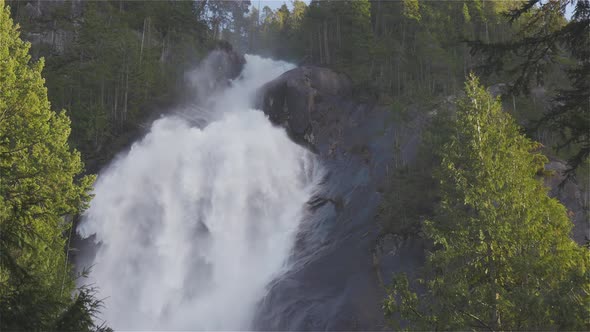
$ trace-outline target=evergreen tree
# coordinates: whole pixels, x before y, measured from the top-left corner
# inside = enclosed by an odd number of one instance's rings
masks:
[[[590,266],[587,249],[579,246],[568,238],[572,225],[563,206],[557,200],[547,197],[547,189],[537,175],[544,170],[545,156],[535,152],[540,146],[522,135],[510,115],[502,111],[499,99],[494,100],[479,84],[477,78],[471,76],[466,84],[466,95],[458,104],[454,133],[442,149],[442,162],[437,176],[441,186],[441,202],[435,217],[424,225],[425,234],[435,243],[435,250],[429,254],[422,278],[418,283],[423,289],[418,293],[413,292],[405,276],[397,275],[384,303],[386,315],[400,314],[412,329],[461,330],[544,330],[549,329],[586,330],[590,329]]]
[[[575,170],[588,160],[590,153],[590,0],[543,1],[539,0],[523,1],[517,8],[509,8],[506,13],[512,23],[520,24],[519,32],[512,40],[503,41],[476,40],[471,42],[473,54],[482,53],[485,57],[482,67],[487,75],[503,71],[513,73],[512,89],[514,93],[528,94],[532,85],[545,85],[547,81],[547,74],[556,63],[563,66],[569,79],[569,83],[559,88],[555,96],[555,105],[547,111],[537,125],[548,126],[561,134],[563,139],[557,144],[557,149],[571,148],[573,152],[569,158],[569,169],[565,172],[568,178],[575,176]],[[570,5],[574,9],[571,19],[567,22],[564,15]],[[512,61],[515,55],[520,57],[523,61]],[[563,61],[569,57],[570,61]]]
[[[206,21],[199,19],[209,7],[199,7],[205,3],[193,3],[186,1],[160,1],[140,2],[111,0],[96,2],[78,2],[62,1],[43,4],[39,17],[30,17],[30,5],[26,6],[17,1],[13,2],[12,15],[23,27],[24,37],[30,37],[40,33],[64,36],[59,49],[44,39],[33,44],[31,52],[34,58],[45,56],[44,75],[53,111],[67,109],[72,123],[72,134],[69,142],[81,152],[89,168],[96,170],[110,159],[140,131],[140,127],[153,112],[155,105],[171,104],[182,97],[185,90],[185,72],[192,67],[214,47]]]
[[[96,328],[90,318],[100,304],[87,290],[81,289],[73,300],[71,294],[75,289],[70,267],[66,255],[66,239],[72,224],[66,216],[75,214],[85,207],[90,198],[88,192],[93,181],[93,176],[80,177],[83,167],[79,153],[70,149],[67,142],[70,131],[70,121],[64,112],[56,113],[51,111],[42,75],[43,59],[33,64],[28,53],[30,45],[19,38],[19,28],[13,24],[3,0],[0,0],[0,105],[0,321],[0,330],[51,330],[56,328],[88,330]],[[85,313],[86,317],[83,321],[76,320],[74,324],[60,324],[69,312]]]

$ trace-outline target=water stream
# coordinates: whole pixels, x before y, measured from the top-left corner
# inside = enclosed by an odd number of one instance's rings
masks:
[[[155,121],[147,135],[100,173],[94,192],[95,196],[78,229],[82,238],[92,237],[98,246],[94,259],[83,263],[93,268],[87,283],[94,283],[99,289],[99,297],[106,298],[102,316],[115,330],[248,330],[258,302],[265,294],[268,284],[286,270],[300,222],[305,214],[305,204],[318,186],[321,175],[321,168],[311,153],[290,141],[284,129],[273,126],[261,111],[251,109],[254,94],[257,88],[294,66],[248,55],[247,62],[240,77],[232,82],[229,87],[212,89],[210,82],[215,69],[205,60],[200,67],[189,75],[200,96],[194,105]]]

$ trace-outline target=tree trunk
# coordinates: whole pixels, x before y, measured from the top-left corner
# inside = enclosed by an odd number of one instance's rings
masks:
[[[340,17],[338,14],[337,19],[337,28],[338,44],[338,48],[340,49],[342,48],[341,37],[340,21]]]
[[[165,60],[165,56],[167,44],[167,41],[169,37],[169,29],[166,31],[168,31],[163,39],[162,44],[162,49],[160,57],[160,61],[162,64]]]
[[[515,96],[516,95],[512,94],[513,108],[513,112],[516,113],[516,107]]]
[[[124,102],[123,121],[125,121],[127,120],[128,102],[128,81],[129,71],[128,64],[126,64],[125,77],[125,85]]]
[[[328,65],[331,63],[330,58],[330,52],[328,44],[328,27],[327,20],[324,20],[324,47],[326,62]]]
[[[380,36],[380,30],[379,32],[381,21],[381,1],[379,0],[377,2],[377,10],[375,22],[374,31],[374,35],[376,36]]]
[[[322,36],[321,25],[318,31],[319,50],[319,60],[320,64],[323,64],[324,62],[324,57],[322,43]]]
[[[313,62],[314,56],[314,49],[313,45],[314,43],[313,38],[313,34],[314,33],[310,32],[309,37],[310,44],[309,53],[312,60]]]
[[[391,56],[388,58],[389,66],[389,79],[387,91],[388,91],[389,94],[393,89],[393,60]]]
[[[406,32],[405,25],[402,21],[402,27],[401,25],[402,32],[401,49],[403,52],[405,49],[405,38]]]
[[[100,101],[101,105],[101,108],[104,108],[104,90],[105,86],[104,77],[102,77],[101,82],[101,97]]]
[[[397,70],[396,68],[397,84],[397,96],[400,96],[401,94],[401,82],[400,67],[400,63],[399,54],[398,57],[396,60]]]
[[[142,57],[144,46],[145,35],[146,27],[146,19],[148,18],[144,18],[142,33],[142,36],[140,50],[139,64],[141,67],[142,61]]]
[[[114,111],[113,109],[114,119],[115,123],[118,124],[118,120],[117,122],[118,116],[118,99],[119,81],[117,81],[117,86],[115,87],[114,102]]]
[[[146,46],[148,49],[151,45],[151,18],[149,17],[147,17],[147,31]]]
[[[310,32],[309,35],[309,53],[310,59],[314,60],[313,59],[313,32]]]
[[[499,293],[497,287],[497,281],[496,274],[497,274],[494,257],[492,244],[488,234],[488,251],[487,255],[489,259],[489,276],[492,287],[491,292],[491,304],[490,302],[492,312],[491,313],[491,318],[492,320],[490,326],[493,331],[498,331],[501,327],[500,320],[500,316],[498,308]]]

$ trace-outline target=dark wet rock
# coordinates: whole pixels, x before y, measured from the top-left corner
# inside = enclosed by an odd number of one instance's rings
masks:
[[[412,277],[423,263],[428,243],[419,232],[398,235],[381,233],[376,220],[383,185],[395,168],[412,165],[415,161],[422,130],[429,119],[441,109],[452,109],[455,98],[451,97],[432,109],[411,109],[405,118],[394,117],[387,107],[357,102],[351,97],[350,82],[345,76],[318,67],[301,67],[288,72],[262,87],[258,96],[258,104],[275,124],[284,126],[295,140],[314,149],[328,172],[321,192],[308,202],[310,215],[302,223],[291,260],[293,264],[292,269],[269,286],[269,293],[261,302],[252,328],[267,330],[386,330],[381,305],[385,292],[383,286],[389,283],[393,273],[404,272]],[[588,194],[574,184],[568,184],[559,192],[558,185],[563,177],[557,173],[546,180],[552,189],[551,193],[567,206],[575,224],[573,236],[580,243],[588,232]],[[563,170],[565,166],[564,162],[554,161],[547,165],[548,170]],[[505,87],[498,85],[493,93],[500,94]]]
[[[409,275],[411,280],[412,276],[417,274],[416,266],[421,265],[425,259],[425,253],[428,248],[429,242],[425,241],[422,233],[414,234],[410,233],[405,235],[395,234],[385,234],[378,239],[373,251],[373,263],[381,285],[388,285],[391,280],[392,273],[402,271]]]
[[[245,59],[243,55],[238,53],[232,49],[231,45],[220,42],[214,50],[210,52],[208,56],[203,59],[197,68],[186,73],[187,84],[184,98],[188,101],[192,101],[196,100],[201,101],[207,100],[214,92],[226,87],[230,85],[232,80],[239,76],[245,63]]]
[[[504,83],[498,83],[493,85],[488,88],[489,93],[495,98],[504,94],[508,92],[509,87]]]
[[[13,11],[16,21],[26,24],[27,28],[23,30],[22,37],[32,43],[31,53],[32,57],[36,59],[42,56],[55,55],[63,55],[72,44],[77,36],[73,27],[79,26],[82,19],[83,3],[81,0],[68,1],[64,0],[52,0],[40,1],[21,1],[13,4]]]
[[[273,123],[284,126],[295,141],[302,142],[315,147],[315,138],[324,125],[326,116],[325,109],[321,110],[321,106],[329,105],[329,99],[344,97],[351,94],[352,86],[350,79],[346,75],[337,73],[326,68],[306,66],[289,71],[262,87],[257,98],[257,107],[263,109]],[[328,104],[324,103],[327,99]]]
[[[219,77],[227,79],[234,79],[238,77],[242,71],[244,66],[246,62],[244,55],[238,52],[233,49],[232,45],[225,41],[219,41],[214,49],[217,51],[220,51],[223,56],[219,63],[218,62],[220,72],[218,73]]]
[[[557,198],[561,203],[565,205],[568,210],[568,214],[574,225],[572,231],[572,237],[577,243],[582,244],[590,240],[590,220],[589,215],[590,205],[590,193],[580,184],[570,181],[564,182],[565,177],[562,172],[567,169],[567,165],[565,161],[555,159],[546,164],[546,170],[551,171],[552,175],[545,178],[545,184],[550,187],[550,196]]]
[[[30,2],[27,2],[25,6],[24,7],[22,14],[23,15],[29,19],[34,19],[40,17],[42,14],[41,10],[39,4],[40,6],[40,2],[38,2],[39,5],[34,5]]]
[[[269,286],[269,294],[261,301],[253,328],[267,330],[380,330],[385,328],[381,305],[385,293],[382,279],[390,279],[391,272],[411,272],[419,266],[424,258],[420,239],[409,239],[396,246],[395,255],[387,256],[380,252],[380,264],[375,264],[375,248],[381,234],[376,219],[381,197],[380,190],[388,175],[400,162],[411,163],[415,158],[425,117],[414,116],[404,122],[395,120],[389,108],[371,103],[359,103],[352,100],[350,80],[346,76],[319,67],[301,67],[288,72],[262,87],[258,95],[259,105],[275,124],[284,126],[295,140],[314,149],[328,173],[321,190],[309,203],[309,216],[302,222],[292,258],[293,268]]]

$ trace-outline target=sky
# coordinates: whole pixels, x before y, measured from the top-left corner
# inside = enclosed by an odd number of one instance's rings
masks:
[[[270,7],[271,9],[275,10],[281,7],[283,3],[286,3],[290,10],[292,8],[291,1],[292,0],[251,0],[251,5],[257,8],[263,8],[266,6]],[[575,7],[571,4],[567,6],[565,15],[568,20],[570,20],[573,13],[574,8]],[[302,0],[308,4],[309,4],[310,0]]]
[[[573,14],[574,9],[574,5],[570,4],[566,7],[566,11],[565,16],[570,21]]]
[[[260,3],[260,8],[264,8],[266,6],[270,7],[271,9],[275,10],[281,7],[283,3],[286,3],[290,10],[292,8],[291,1],[289,0],[249,0],[251,1],[251,5],[257,8],[258,8]],[[308,4],[309,4],[310,0],[302,0]]]

